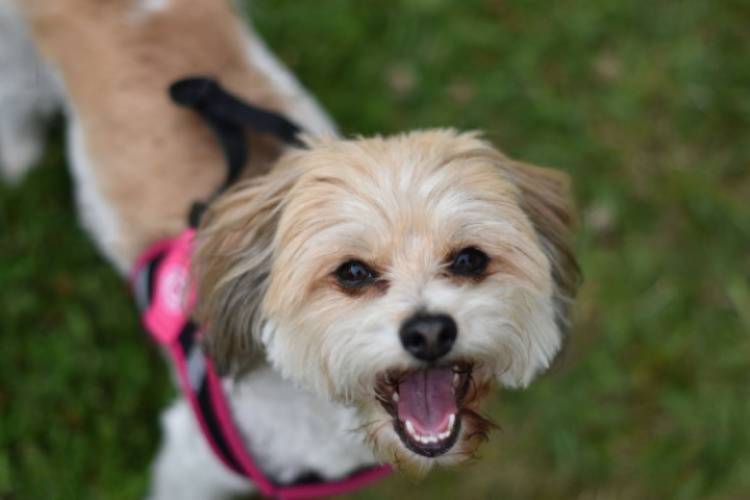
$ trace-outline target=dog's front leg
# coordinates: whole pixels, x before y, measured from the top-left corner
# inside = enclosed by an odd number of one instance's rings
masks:
[[[222,499],[251,493],[256,489],[247,480],[231,472],[216,458],[205,439],[185,398],[180,398],[162,413],[163,442],[153,467],[151,484],[148,498],[152,500],[178,499],[183,500],[199,500]]]

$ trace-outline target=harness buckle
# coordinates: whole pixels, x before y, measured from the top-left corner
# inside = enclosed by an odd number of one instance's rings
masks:
[[[168,346],[176,342],[189,317],[196,299],[196,292],[191,282],[190,269],[190,254],[195,232],[191,230],[187,230],[177,237],[166,242],[168,250],[162,255],[158,266],[154,269],[145,268],[139,269],[140,273],[155,273],[155,275],[144,278],[150,285],[148,300],[144,301],[147,305],[142,314],[144,325],[158,343]]]

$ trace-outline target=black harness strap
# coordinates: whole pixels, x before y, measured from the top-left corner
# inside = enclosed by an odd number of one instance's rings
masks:
[[[245,103],[221,87],[217,81],[203,77],[190,77],[176,82],[169,87],[170,96],[175,103],[193,110],[203,118],[214,132],[223,151],[226,163],[227,173],[225,180],[213,194],[209,201],[219,195],[238,179],[249,158],[248,144],[245,134],[246,129],[272,135],[286,144],[301,147],[305,146],[298,137],[302,130],[294,123],[280,114]],[[194,388],[206,428],[226,465],[236,473],[244,475],[243,470],[228,444],[211,400],[211,385],[207,383],[205,369],[196,373],[188,373],[196,376]],[[202,355],[197,337],[199,329],[193,321],[187,321],[177,339],[187,361]],[[153,276],[162,256],[158,256],[147,267],[147,291],[145,303],[149,305],[153,290]],[[196,228],[208,202],[196,202],[190,211],[190,225]],[[318,481],[310,480],[305,484],[312,484]]]
[[[320,482],[320,476],[313,471],[301,475],[300,483],[280,484],[267,476],[248,452],[244,437],[237,428],[218,376],[211,360],[201,349],[199,326],[190,319],[194,297],[189,278],[190,262],[195,229],[190,227],[176,237],[155,243],[139,257],[130,280],[144,326],[154,340],[167,349],[174,366],[178,383],[209,445],[229,470],[246,477],[255,484],[261,494],[281,498],[307,498],[333,495],[354,490],[389,473],[390,467],[374,466],[354,473],[343,479]],[[248,155],[244,128],[271,134],[285,143],[302,146],[298,136],[300,129],[283,116],[245,104],[223,90],[215,81],[204,78],[192,78],[175,83],[169,90],[175,101],[198,112],[215,131],[227,161],[227,178],[214,195],[218,195],[239,177]],[[196,225],[205,204],[196,204],[200,210],[193,210],[191,225]]]
[[[283,115],[245,103],[219,85],[216,80],[206,77],[189,77],[173,83],[169,90],[172,100],[179,105],[192,109],[203,117],[214,132],[220,144],[226,160],[227,174],[224,182],[213,195],[212,199],[225,190],[236,181],[249,158],[248,146],[245,135],[245,129],[272,135],[286,144],[298,147],[305,147],[299,137],[302,129]],[[197,202],[191,210],[189,221],[191,226],[196,227],[208,202]]]

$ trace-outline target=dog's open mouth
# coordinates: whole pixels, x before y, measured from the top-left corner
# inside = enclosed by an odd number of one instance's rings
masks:
[[[434,457],[443,454],[452,448],[459,436],[462,422],[462,410],[467,401],[467,394],[471,385],[472,364],[456,364],[450,367],[433,367],[418,370],[386,373],[381,377],[377,386],[377,396],[383,407],[393,418],[394,429],[406,447],[415,453],[428,457]]]

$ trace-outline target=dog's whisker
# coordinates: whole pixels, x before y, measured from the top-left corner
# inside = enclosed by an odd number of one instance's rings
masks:
[[[366,422],[359,426],[348,430],[348,432],[352,432],[354,433],[362,431],[371,426],[376,425],[386,425],[390,423],[390,420],[386,419],[377,419]]]

